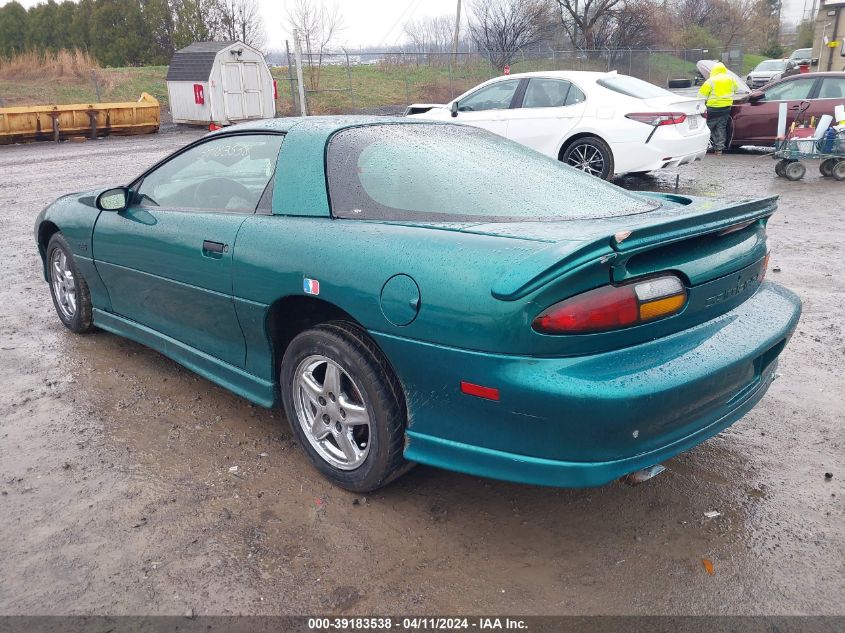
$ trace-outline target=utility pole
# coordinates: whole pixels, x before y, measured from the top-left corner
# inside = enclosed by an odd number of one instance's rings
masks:
[[[300,101],[300,112],[302,117],[307,116],[307,111],[305,90],[304,81],[303,81],[301,44],[298,29],[293,29],[296,71],[299,97]]]
[[[457,64],[457,57],[459,41],[460,22],[461,14],[461,0],[457,0],[456,19],[454,32],[453,45],[453,64]]]

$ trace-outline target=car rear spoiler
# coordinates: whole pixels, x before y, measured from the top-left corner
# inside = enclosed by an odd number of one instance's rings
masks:
[[[671,214],[656,212],[616,219],[615,225],[621,229],[610,235],[586,236],[583,240],[560,242],[534,253],[519,262],[495,281],[491,288],[491,295],[502,301],[518,300],[561,276],[570,275],[589,266],[603,265],[609,267],[619,256],[630,256],[639,252],[720,231],[736,225],[749,224],[759,220],[767,220],[777,210],[777,196],[710,208],[712,201],[704,200],[697,204],[669,209]],[[650,194],[665,200],[673,196]],[[591,221],[583,220],[573,223],[582,224]]]

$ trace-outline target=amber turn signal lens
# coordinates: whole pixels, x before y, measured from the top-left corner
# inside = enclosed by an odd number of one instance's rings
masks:
[[[640,321],[646,321],[667,316],[676,312],[684,305],[686,298],[685,294],[681,294],[641,304],[639,308]]]

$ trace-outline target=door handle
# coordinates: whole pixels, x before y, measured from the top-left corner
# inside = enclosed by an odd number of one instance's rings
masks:
[[[214,241],[204,240],[203,243],[203,253],[210,253],[220,254],[228,252],[228,245],[226,244]]]

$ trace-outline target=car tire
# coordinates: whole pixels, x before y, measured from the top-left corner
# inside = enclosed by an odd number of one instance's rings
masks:
[[[777,176],[781,177],[785,177],[784,168],[790,161],[786,159],[783,159],[776,162],[775,167],[775,172]]]
[[[832,177],[839,181],[845,180],[845,160],[838,160],[832,168],[831,173]]]
[[[674,79],[668,79],[668,88],[673,89],[690,88],[692,85],[692,79],[682,78],[678,78]]]
[[[413,466],[403,456],[407,415],[402,387],[381,351],[363,330],[348,322],[334,321],[309,329],[296,336],[285,351],[280,368],[280,386],[285,412],[294,434],[314,467],[336,485],[354,492],[369,492],[384,486]]]
[[[61,233],[55,233],[49,240],[45,254],[47,278],[54,306],[58,316],[63,325],[75,333],[87,333],[93,329],[92,306],[89,289],[85,279],[76,266],[70,247]]]
[[[562,162],[584,172],[607,180],[614,175],[614,162],[612,153],[608,145],[598,137],[589,136],[577,139],[568,146],[561,157]]]
[[[837,163],[837,159],[834,158],[821,161],[819,168],[820,173],[824,177],[829,177],[833,175],[833,169],[836,163]]]
[[[790,161],[782,168],[784,177],[791,181],[797,181],[804,177],[806,173],[806,167],[801,162],[795,161]]]

